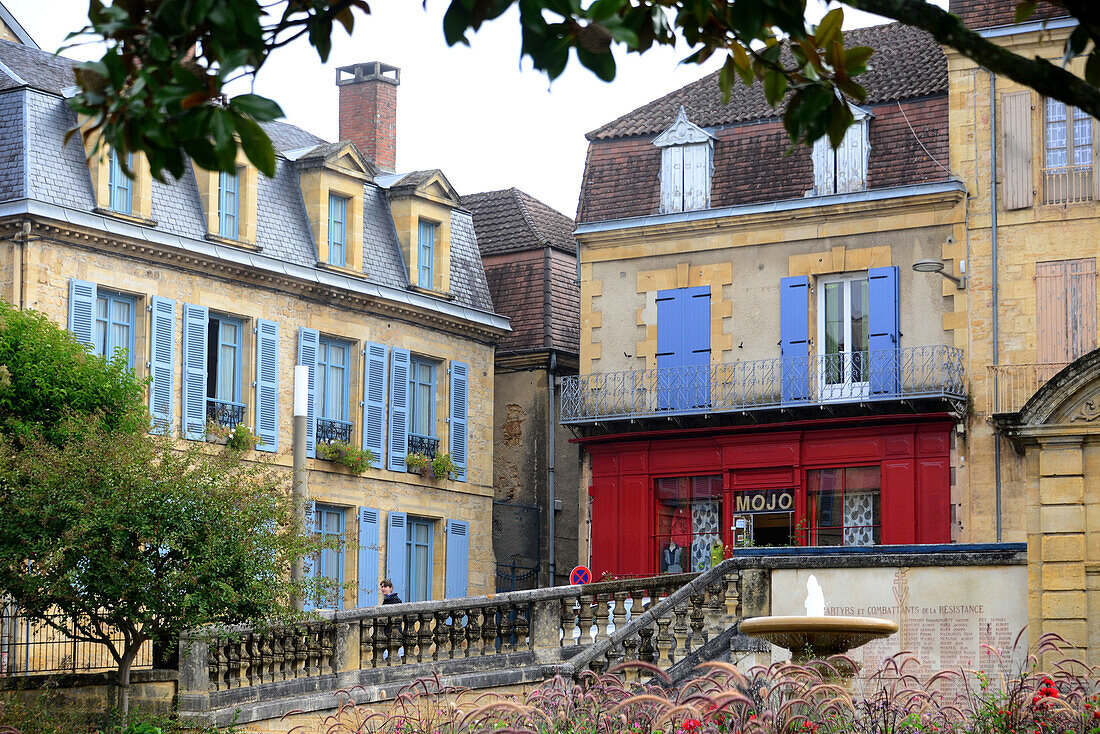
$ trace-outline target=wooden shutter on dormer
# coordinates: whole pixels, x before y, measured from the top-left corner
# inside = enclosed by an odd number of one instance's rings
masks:
[[[1033,203],[1033,183],[1032,162],[1033,158],[1031,120],[1031,91],[1021,91],[1002,95],[1001,101],[1002,111],[1001,131],[1003,160],[1002,193],[1005,210],[1011,210],[1031,207]]]
[[[819,196],[836,193],[835,178],[835,165],[836,157],[827,136],[823,136],[814,143],[812,151],[812,159],[814,174],[814,193]]]
[[[709,207],[711,163],[710,145],[706,144],[683,146],[684,184],[684,211],[705,209]]]
[[[660,213],[671,213],[683,211],[684,205],[684,147],[675,145],[662,148],[661,190]]]
[[[856,122],[847,130],[840,147],[835,151],[835,193],[842,193],[863,190],[866,186],[866,167],[868,147],[867,135],[868,125],[866,118]]]

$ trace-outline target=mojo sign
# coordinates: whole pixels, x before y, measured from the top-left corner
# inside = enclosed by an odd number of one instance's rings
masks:
[[[794,510],[795,500],[795,489],[770,489],[739,492],[734,492],[734,514],[760,513],[767,512],[789,512]]]

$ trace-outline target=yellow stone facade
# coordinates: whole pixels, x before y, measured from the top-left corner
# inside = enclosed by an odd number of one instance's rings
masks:
[[[1018,410],[1034,390],[1058,370],[1033,367],[1039,361],[1036,280],[1036,263],[1096,257],[1100,204],[1094,201],[1066,204],[1043,204],[1044,104],[1040,94],[977,67],[973,62],[948,48],[951,171],[967,185],[966,217],[956,225],[953,241],[943,245],[942,258],[953,261],[957,275],[962,261],[966,262],[967,290],[955,298],[955,308],[943,318],[944,329],[953,332],[955,345],[966,349],[972,411],[963,448],[966,462],[957,471],[960,512],[959,539],[965,541],[1024,541],[1031,523],[1026,488],[1037,470],[997,439],[989,415]],[[1004,203],[1006,95],[1030,94],[1031,169],[1034,197],[1031,206],[1006,211]],[[1059,62],[1068,29],[1022,31],[996,40],[1025,57],[1041,56]],[[996,154],[998,207],[991,217],[991,158]],[[994,226],[996,230],[997,277],[992,270]],[[997,301],[997,339],[994,345],[994,297]],[[991,127],[991,115],[996,116],[996,131]],[[998,383],[1001,387],[999,402],[995,394]],[[954,286],[944,281],[945,292]],[[1080,73],[1080,63],[1070,67]]]
[[[358,354],[367,341],[401,347],[439,361],[435,433],[443,451],[447,450],[450,428],[448,406],[449,380],[446,368],[454,359],[469,364],[467,481],[433,480],[409,473],[370,468],[360,477],[331,462],[308,458],[308,494],[318,501],[344,508],[346,533],[345,580],[353,583],[344,596],[344,608],[356,607],[355,583],[363,572],[357,568],[357,507],[380,508],[380,568],[366,572],[367,588],[376,589],[378,577],[385,573],[387,511],[397,510],[433,522],[433,598],[444,597],[445,519],[469,521],[472,537],[491,538],[493,486],[492,428],[494,342],[500,330],[481,327],[442,314],[361,297],[348,292],[271,277],[198,256],[171,252],[149,244],[48,222],[6,222],[0,252],[0,299],[43,312],[57,324],[66,325],[69,311],[69,281],[73,278],[95,282],[99,287],[137,298],[135,371],[140,380],[148,376],[150,318],[146,310],[154,295],[176,300],[175,343],[177,362],[181,352],[180,309],[185,302],[197,304],[244,321],[245,340],[241,350],[246,423],[255,426],[255,320],[269,319],[279,323],[278,452],[270,460],[289,471],[291,465],[293,377],[297,356],[299,327],[311,328],[352,343],[351,420],[355,424],[351,444],[361,444],[363,384],[363,358]],[[490,542],[469,544],[469,594],[489,593],[495,589],[495,562]],[[177,363],[174,375],[174,430],[180,431],[182,371]]]

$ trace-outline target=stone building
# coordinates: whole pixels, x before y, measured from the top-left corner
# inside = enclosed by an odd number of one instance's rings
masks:
[[[346,592],[316,603],[340,608],[375,605],[379,577],[391,576],[405,600],[433,599],[494,591],[495,560],[490,542],[470,543],[470,537],[489,538],[492,515],[494,344],[510,327],[493,309],[469,213],[441,171],[393,173],[397,69],[376,62],[339,69],[341,118],[341,142],[329,142],[287,123],[267,125],[277,153],[276,176],[266,179],[241,156],[236,174],[210,173],[190,165],[182,179],[163,184],[153,180],[140,153],[128,161],[135,176],[126,177],[115,152],[84,150],[79,136],[63,141],[77,120],[64,102],[73,81],[70,61],[5,39],[0,48],[0,297],[66,325],[97,354],[124,350],[138,378],[150,380],[149,403],[155,429],[169,430],[183,441],[208,441],[216,431],[244,423],[260,438],[257,453],[290,470],[295,365],[309,366],[308,481],[316,531],[348,539],[346,551],[326,551],[309,569],[348,584]],[[439,479],[412,473],[405,460],[412,453],[450,453],[458,471]],[[329,446],[342,442],[373,452],[374,464],[359,477],[332,459]],[[359,108],[371,96],[387,100],[390,117]]]
[[[947,63],[937,43],[919,31],[895,24],[846,32],[846,44],[874,46],[877,60],[862,82],[868,91],[866,104],[853,110],[857,120],[836,152],[823,143],[785,155],[790,145],[777,112],[766,104],[760,86],[737,86],[725,106],[715,73],[592,131],[578,215],[581,281],[580,373],[563,394],[563,419],[584,432],[585,477],[592,499],[592,561],[594,573],[634,574],[702,568],[722,545],[857,545],[949,542],[954,536],[953,467],[957,462],[956,424],[965,417],[966,359],[944,317],[956,310],[954,286],[945,290],[939,277],[914,271],[913,264],[940,257],[964,216],[966,187],[949,172]]]
[[[1100,124],[1087,115],[980,68],[956,52],[948,50],[951,168],[969,190],[967,223],[943,256],[969,261],[966,299],[956,299],[956,312],[944,320],[956,326],[956,344],[967,344],[973,413],[965,443],[965,465],[958,468],[960,501],[975,509],[964,536],[979,540],[1028,541],[1030,634],[1061,633],[1094,666],[1100,659],[1100,488],[1100,411],[1100,375],[1098,371],[1097,232],[1100,221],[1100,178],[1094,174]],[[952,0],[951,9],[980,34],[1026,57],[1040,56],[1058,63],[1076,22],[1059,9],[1045,6],[1029,21],[1017,26],[1009,3]],[[1070,62],[1071,71],[1082,73],[1085,58]]]
[[[579,560],[582,520],[588,510],[579,493],[579,452],[572,433],[559,423],[560,376],[576,374],[579,324],[576,246],[573,220],[515,188],[464,196],[461,202],[471,210],[492,299],[499,313],[509,317],[513,331],[497,344],[494,434],[494,547],[497,559],[497,589],[503,591],[562,583]]]

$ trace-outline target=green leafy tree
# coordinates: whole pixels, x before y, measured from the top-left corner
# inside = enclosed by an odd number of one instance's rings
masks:
[[[90,354],[69,334],[39,315],[0,306],[0,407],[0,593],[15,599],[22,615],[45,623],[78,641],[105,645],[118,665],[119,709],[127,715],[131,666],[142,645],[149,641],[171,646],[183,630],[216,623],[238,623],[294,617],[293,600],[304,591],[292,582],[289,571],[297,560],[315,551],[314,536],[306,533],[287,486],[289,477],[260,462],[244,460],[242,452],[224,449],[215,453],[203,442],[182,450],[167,436],[150,435],[140,387],[119,357],[110,361]]]
[[[101,0],[89,0],[89,23],[83,32],[108,42],[103,58],[78,67],[79,92],[69,103],[91,121],[82,132],[123,151],[144,151],[156,178],[182,175],[187,154],[203,169],[235,171],[238,143],[258,170],[273,176],[275,151],[258,123],[282,116],[276,102],[250,93],[228,98],[225,89],[230,80],[256,73],[275,50],[304,35],[326,61],[336,23],[351,34],[357,15],[371,12],[365,0],[288,0],[275,6],[263,0],[117,0],[107,7]],[[467,34],[515,6],[519,9],[523,54],[552,79],[561,74],[573,56],[604,81],[615,78],[614,49],[642,53],[656,45],[674,45],[679,37],[695,50],[687,60],[700,63],[717,54],[725,56],[719,83],[727,95],[734,84],[761,82],[770,104],[784,107],[783,121],[792,141],[808,145],[826,133],[836,146],[853,119],[847,101],[859,103],[867,96],[858,81],[873,51],[866,47],[844,48],[842,8],[832,9],[816,27],[806,24],[806,0],[594,0],[585,6],[578,0],[451,0],[442,25],[448,44],[468,43]],[[1092,0],[1002,0],[1015,6],[1017,22],[1026,21],[1041,5],[1062,8],[1079,22],[1066,44],[1066,59],[1088,53],[1082,77],[1044,59],[1022,57],[971,31],[957,17],[924,0],[843,0],[843,4],[915,26],[993,71],[1100,117],[1100,4]]]

